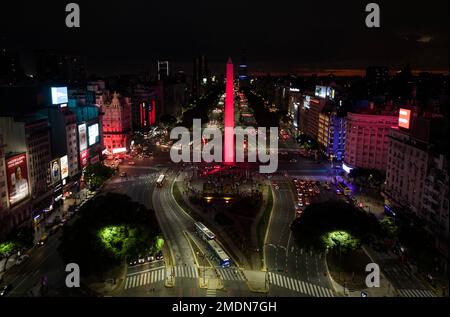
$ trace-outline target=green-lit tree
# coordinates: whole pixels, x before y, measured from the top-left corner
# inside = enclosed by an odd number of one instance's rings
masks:
[[[63,258],[67,263],[74,262],[79,264],[87,274],[101,274],[116,266],[124,263],[131,258],[157,252],[162,246],[163,242],[154,212],[141,204],[134,202],[127,196],[114,193],[109,193],[98,197],[86,203],[80,210],[81,217],[76,220],[74,224],[64,227],[59,250]]]

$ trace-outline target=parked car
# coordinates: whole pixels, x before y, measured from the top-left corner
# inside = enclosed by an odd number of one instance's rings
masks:
[[[29,259],[29,255],[25,254],[21,256],[16,260],[16,265],[21,265],[21,264]]]

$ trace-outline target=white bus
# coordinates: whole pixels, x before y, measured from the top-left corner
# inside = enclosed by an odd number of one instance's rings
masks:
[[[165,179],[165,175],[163,174],[161,174],[158,178],[156,182],[156,186],[158,187],[162,187]]]
[[[215,235],[205,226],[200,222],[197,222],[193,225],[195,225],[197,233],[201,236],[202,239],[206,241],[215,239]]]

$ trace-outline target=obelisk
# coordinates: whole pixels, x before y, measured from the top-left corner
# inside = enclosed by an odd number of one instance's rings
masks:
[[[234,92],[233,69],[233,64],[230,56],[227,61],[226,70],[226,81],[224,119],[224,134],[225,132],[224,141],[224,164],[234,164],[235,160],[234,135]]]

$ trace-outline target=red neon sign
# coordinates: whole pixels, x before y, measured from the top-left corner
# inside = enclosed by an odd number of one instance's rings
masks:
[[[398,126],[402,128],[409,129],[410,125],[410,120],[411,110],[400,108],[399,114],[398,125]]]

